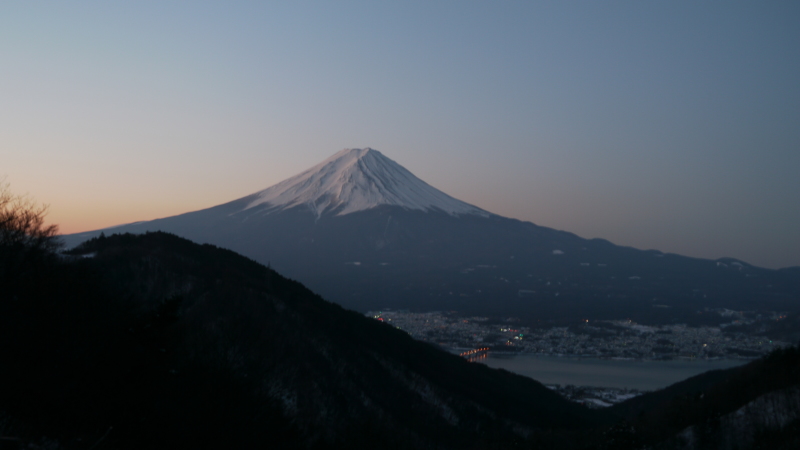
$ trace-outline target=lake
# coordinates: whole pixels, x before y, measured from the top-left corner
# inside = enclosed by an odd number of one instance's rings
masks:
[[[659,361],[623,360],[612,360],[592,358],[577,358],[523,354],[519,355],[490,354],[476,361],[493,368],[502,368],[511,372],[530,377],[545,384],[552,384],[626,388],[642,390],[656,390],[710,370],[723,369],[743,365],[750,361],[725,359],[719,360],[681,360]]]

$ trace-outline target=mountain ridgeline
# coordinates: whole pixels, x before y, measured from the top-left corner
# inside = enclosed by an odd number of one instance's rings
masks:
[[[0,444],[8,448],[86,449],[183,448],[306,448],[489,449],[493,448],[584,449],[684,448],[723,449],[725,442],[780,449],[796,448],[800,434],[800,350],[783,349],[741,368],[712,372],[598,412],[569,402],[534,380],[474,363],[409,337],[406,333],[322,299],[302,285],[231,251],[196,243],[165,233],[100,236],[61,256],[42,250],[23,252],[0,247],[0,343],[0,427]]]
[[[515,317],[548,323],[566,323],[586,319],[613,319],[628,318],[647,323],[713,323],[720,316],[703,312],[715,309],[787,311],[800,311],[800,268],[772,270],[755,267],[734,259],[707,260],[618,246],[601,239],[585,239],[569,233],[495,215],[451,197],[421,180],[374,149],[352,149],[339,152],[316,166],[263,191],[215,207],[161,219],[121,226],[104,231],[139,233],[160,230],[234,250],[303,283],[333,302],[362,312],[386,308],[419,310],[454,310],[467,314]],[[64,237],[71,247],[102,233],[98,230]]]

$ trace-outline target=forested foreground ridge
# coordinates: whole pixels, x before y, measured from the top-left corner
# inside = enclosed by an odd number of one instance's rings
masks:
[[[161,233],[100,236],[65,254],[59,254],[52,230],[42,236],[44,244],[10,238],[0,242],[0,435],[4,448],[93,449],[174,448],[580,448],[761,448],[794,448],[798,441],[800,352],[795,348],[777,352],[742,368],[709,373],[599,412],[568,402],[534,380],[467,361],[410,337],[405,333],[324,300],[300,284],[230,251]]]
[[[254,448],[268,446],[328,448],[377,445],[387,448],[487,448],[495,444],[524,443],[540,429],[575,429],[594,426],[602,421],[595,413],[567,401],[533,380],[473,363],[410,338],[407,334],[320,299],[301,285],[232,252],[156,232],[140,236],[117,235],[88,242],[68,256],[40,255],[32,270],[3,265],[3,292],[0,333],[3,344],[0,352],[5,368],[0,385],[5,434],[32,440],[48,437],[66,448],[87,448],[102,439],[101,448],[207,447]]]

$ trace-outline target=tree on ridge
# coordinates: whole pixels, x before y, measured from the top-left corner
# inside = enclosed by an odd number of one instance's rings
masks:
[[[0,180],[0,247],[10,248],[19,247],[31,250],[55,251],[62,246],[58,238],[58,225],[45,225],[44,220],[48,207],[47,205],[40,205],[26,195],[16,195],[11,192],[7,182]]]

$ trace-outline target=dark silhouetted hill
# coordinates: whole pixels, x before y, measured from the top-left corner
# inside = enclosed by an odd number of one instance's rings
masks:
[[[800,442],[800,347],[791,347],[777,350],[766,356],[741,367],[706,372],[658,391],[637,397],[609,408],[607,413],[621,416],[637,430],[636,435],[643,442],[661,445],[657,448],[692,448],[715,449],[752,448],[798,448],[792,444]]]
[[[555,449],[698,448],[794,448],[800,434],[800,349],[781,350],[741,368],[707,373],[601,411],[592,411],[566,400],[529,378],[475,364],[409,337],[406,333],[320,298],[304,286],[236,253],[163,233],[99,236],[63,257],[43,251],[12,254],[0,247],[0,394],[0,436],[4,445],[58,449],[211,448],[524,448]]]
[[[162,233],[100,237],[83,244],[65,260],[44,262],[30,279],[3,293],[0,314],[0,355],[5,367],[0,378],[0,408],[9,416],[9,427],[29,436],[49,436],[68,448],[85,448],[90,442],[102,440],[104,448],[178,448],[207,447],[249,448],[269,446],[324,448],[479,448],[523,442],[539,430],[576,429],[598,423],[599,415],[565,400],[532,379],[478,365],[410,338],[406,333],[324,300],[300,284],[235,253]]]

